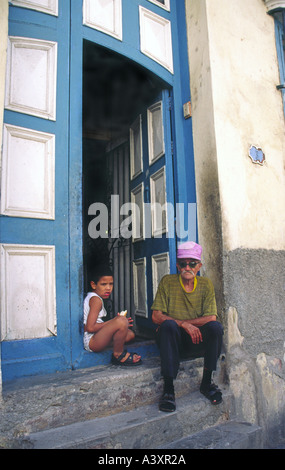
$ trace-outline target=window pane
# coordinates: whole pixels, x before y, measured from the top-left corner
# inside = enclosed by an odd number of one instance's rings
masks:
[[[170,11],[170,0],[148,0],[151,2],[169,11]]]
[[[133,124],[130,129],[130,148],[131,170],[131,177],[132,179],[142,172],[142,134],[141,119],[140,115]]]
[[[158,109],[153,112],[152,116],[153,124],[152,130],[153,134],[153,150],[154,156],[158,155],[159,154],[163,151],[163,144],[162,137],[163,139],[162,132],[162,122],[161,109]]]
[[[164,153],[164,134],[163,130],[162,107],[162,102],[158,102],[152,106],[148,109],[148,127],[149,149],[149,162],[151,163],[161,157]]]

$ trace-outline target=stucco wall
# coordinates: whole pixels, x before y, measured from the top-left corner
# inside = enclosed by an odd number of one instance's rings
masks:
[[[223,225],[223,243],[226,251],[242,247],[257,249],[262,248],[277,250],[285,249],[285,219],[284,215],[285,187],[284,168],[285,158],[284,119],[281,94],[275,87],[280,83],[278,67],[273,19],[267,13],[263,0],[254,0],[250,2],[243,0],[219,0],[218,3],[207,1],[207,15],[210,39],[209,43],[212,73],[213,93],[213,104],[215,112],[214,124],[217,146],[219,185],[221,198]],[[253,164],[247,154],[251,144],[259,145],[265,153],[266,161],[264,166]]]
[[[222,269],[222,226],[220,206],[220,189],[218,183],[217,144],[214,123],[214,115],[212,81],[211,62],[209,44],[209,35],[207,17],[207,6],[205,1],[192,1],[186,0],[186,9],[190,71],[190,79],[193,120],[193,136],[195,163],[197,206],[199,242],[203,247],[203,265],[202,274],[206,273],[213,281],[217,297],[218,311],[222,312],[223,304]]]
[[[220,0],[213,2],[206,0],[186,0],[190,69],[190,80],[193,109],[194,150],[197,186],[199,238],[204,247],[204,265],[206,274],[213,279],[221,306],[225,311],[232,306],[237,308],[246,342],[253,354],[263,352],[274,353],[281,357],[285,335],[284,300],[284,275],[282,267],[284,263],[285,235],[284,205],[285,201],[285,138],[284,133],[285,127],[281,93],[275,88],[279,83],[279,74],[275,40],[274,20],[268,14],[263,0]],[[267,318],[269,323],[275,323],[278,344],[273,345],[272,337],[266,340],[266,348],[253,338],[252,325],[258,328]],[[250,145],[259,145],[263,150],[267,159],[264,165],[253,164],[248,155]],[[243,280],[246,273],[247,284]]]
[[[5,82],[6,60],[7,39],[8,33],[8,0],[0,0],[0,142],[2,142],[3,117],[4,101]],[[1,363],[1,341],[0,343],[0,397],[1,395],[2,384]]]
[[[3,113],[4,105],[5,80],[6,62],[7,39],[8,33],[8,0],[0,0],[0,142],[2,142]]]
[[[284,291],[285,279],[284,269],[285,259],[285,125],[281,93],[275,87],[280,83],[275,38],[274,19],[268,15],[264,0],[185,0],[186,6],[191,94],[193,114],[193,130],[198,216],[199,239],[204,248],[204,266],[203,273],[213,280],[217,294],[218,304],[225,330],[225,343],[229,378],[236,401],[237,412],[243,420],[257,421],[266,428],[272,428],[272,423],[285,434],[285,417],[280,408],[284,409],[285,349],[285,295]],[[251,144],[260,146],[265,154],[266,160],[263,166],[253,163],[248,155]],[[268,405],[268,375],[272,384],[278,375],[278,388],[275,399]],[[267,367],[260,367],[262,361]],[[273,368],[278,364],[278,372]]]

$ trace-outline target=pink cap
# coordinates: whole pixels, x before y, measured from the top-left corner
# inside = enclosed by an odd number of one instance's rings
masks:
[[[186,242],[179,245],[177,251],[177,258],[179,259],[184,258],[184,259],[188,258],[192,258],[197,260],[201,260],[202,252],[202,248],[200,245],[190,241],[191,242]]]

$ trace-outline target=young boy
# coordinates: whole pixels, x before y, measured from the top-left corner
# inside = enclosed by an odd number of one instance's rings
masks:
[[[124,344],[134,339],[135,333],[128,328],[132,325],[133,319],[118,315],[112,319],[104,322],[103,319],[107,314],[103,303],[103,299],[108,299],[112,293],[113,287],[113,275],[109,267],[99,267],[94,273],[90,283],[92,291],[88,293],[84,301],[84,347],[87,351],[94,352],[99,352],[112,344],[113,348],[113,352],[111,361],[113,365],[130,366],[135,366],[142,363],[141,356],[135,353],[130,353],[124,349]]]

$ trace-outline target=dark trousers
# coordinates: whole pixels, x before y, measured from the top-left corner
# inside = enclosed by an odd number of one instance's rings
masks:
[[[167,320],[162,323],[157,332],[156,340],[160,350],[161,364],[161,370],[162,376],[176,378],[180,363],[181,356],[187,357],[187,355],[204,355],[204,367],[211,371],[216,370],[216,364],[221,352],[222,345],[223,327],[218,321],[211,321],[200,327],[199,328],[201,332],[203,341],[197,345],[192,342],[191,337],[187,334],[183,328],[178,326],[174,320]]]

